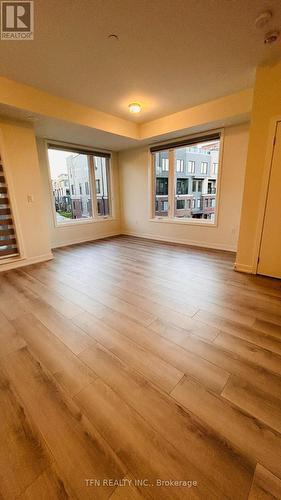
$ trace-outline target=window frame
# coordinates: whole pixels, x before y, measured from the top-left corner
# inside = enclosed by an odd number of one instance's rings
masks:
[[[221,183],[223,168],[224,142],[224,128],[220,129],[213,129],[205,132],[179,138],[177,140],[194,140],[194,144],[196,144],[196,140],[205,136],[207,142],[209,133],[218,133],[220,136],[220,149],[218,161],[218,172],[216,184],[216,208],[214,220],[193,218],[191,219],[184,219],[174,216],[175,208],[174,200],[176,195],[174,187],[176,175],[176,164],[174,152],[175,148],[167,149],[169,156],[169,170],[168,203],[169,207],[168,216],[159,216],[155,214],[155,186],[154,188],[156,170],[155,167],[155,154],[148,147],[149,165],[149,198],[150,202],[149,219],[150,222],[189,225],[207,227],[218,228],[220,217],[221,195]],[[162,151],[164,150],[165,142],[159,144]]]
[[[113,213],[113,193],[112,184],[113,180],[112,169],[112,152],[107,150],[103,150],[96,148],[94,149],[75,144],[62,142],[49,139],[44,140],[45,148],[45,152],[48,172],[49,194],[53,218],[54,227],[57,229],[66,229],[76,225],[91,224],[109,220],[115,220],[115,217]],[[52,149],[52,146],[63,151],[68,151],[71,153],[83,154],[87,155],[89,174],[89,193],[91,194],[92,216],[86,219],[71,219],[68,221],[59,223],[57,220],[55,206],[53,196],[51,173],[50,165],[48,153],[48,149]],[[99,215],[97,207],[94,161],[93,160],[96,152],[101,156],[105,154],[107,164],[109,205],[109,215]],[[90,159],[92,159],[92,165],[90,165]]]

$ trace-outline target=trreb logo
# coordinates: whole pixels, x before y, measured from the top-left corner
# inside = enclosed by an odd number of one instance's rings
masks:
[[[8,1],[1,1],[1,40],[33,40],[34,28],[34,22],[33,1],[21,0],[23,1],[15,1],[12,0]]]

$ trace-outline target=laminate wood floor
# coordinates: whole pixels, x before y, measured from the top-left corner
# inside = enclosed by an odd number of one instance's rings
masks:
[[[234,258],[233,254],[170,245],[129,237],[118,237],[55,250],[55,260],[0,274],[0,497],[4,499],[130,499],[269,499],[281,497],[281,281],[240,274],[232,270]]]

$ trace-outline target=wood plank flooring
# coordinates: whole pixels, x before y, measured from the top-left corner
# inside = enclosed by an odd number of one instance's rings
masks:
[[[112,499],[135,500],[142,498],[155,499],[269,499],[281,497],[281,282],[264,277],[239,274],[232,270],[234,256],[228,253],[160,243],[129,237],[119,237],[58,249],[54,252],[55,258],[51,261],[0,274],[0,499]]]

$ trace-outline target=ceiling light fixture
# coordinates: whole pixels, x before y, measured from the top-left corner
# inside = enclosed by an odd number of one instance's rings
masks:
[[[279,37],[280,34],[279,31],[273,31],[265,34],[264,43],[270,45],[277,41]]]
[[[115,41],[119,41],[119,38],[117,34],[109,34],[107,38],[110,40]]]
[[[128,106],[131,113],[140,113],[142,108],[140,104],[136,102],[129,104],[129,106]]]

